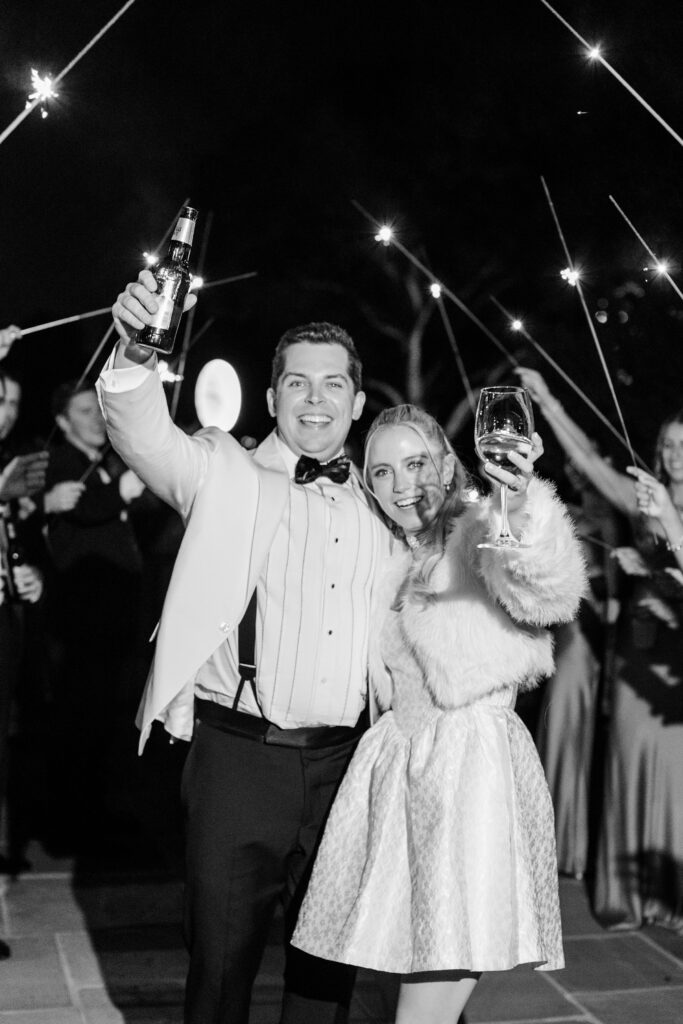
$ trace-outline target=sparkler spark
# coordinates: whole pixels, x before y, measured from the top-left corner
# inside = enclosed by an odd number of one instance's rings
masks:
[[[383,245],[388,246],[392,240],[393,232],[391,228],[387,225],[382,225],[378,232],[374,237],[377,242],[381,242]]]
[[[588,50],[587,55],[591,60],[598,60],[601,56],[601,49],[599,45],[597,45],[592,47]]]
[[[513,319],[510,326],[512,330],[517,332],[523,330],[523,322],[519,319]]]
[[[575,287],[580,279],[579,271],[568,267],[561,271],[560,277],[573,287]]]
[[[31,68],[31,83],[33,90],[28,96],[26,104],[26,109],[36,104],[40,105],[42,119],[48,117],[48,111],[46,105],[47,101],[58,97],[58,93],[54,91],[52,78],[49,75],[41,76],[35,68]]]
[[[442,288],[440,284],[435,282],[430,285],[430,292],[433,298],[438,299],[441,297],[442,292]]]
[[[203,287],[204,283],[204,278],[200,275],[193,275],[191,280],[190,289],[192,291],[196,291]]]
[[[654,268],[658,274],[668,275],[670,268],[669,263],[665,260],[657,261],[655,268]]]
[[[153,266],[157,264],[159,259],[157,254],[144,251],[143,256],[148,266]]]
[[[170,370],[168,362],[160,359],[157,364],[157,369],[162,382],[163,383],[173,383],[177,381],[181,381],[183,379],[182,375],[177,374]]]

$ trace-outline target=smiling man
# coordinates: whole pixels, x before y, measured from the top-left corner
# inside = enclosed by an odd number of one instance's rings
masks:
[[[112,444],[152,489],[181,513],[187,525],[160,622],[154,661],[139,714],[143,745],[155,719],[174,737],[192,741],[183,783],[187,825],[186,936],[190,952],[185,1024],[247,1024],[252,987],[278,900],[284,903],[287,941],[293,927],[315,847],[335,791],[365,724],[372,582],[389,550],[389,534],[372,512],[343,451],[348,430],[362,412],[361,366],[353,341],[339,326],[316,322],[286,332],[276,348],[267,403],[277,428],[249,455],[230,435],[211,427],[189,438],[171,423],[154,356],[135,344],[136,334],[156,312],[155,280],[146,270],[119,297],[112,310],[121,340],[98,385]],[[287,945],[282,1023],[345,1021],[353,983],[353,970],[305,955]]]

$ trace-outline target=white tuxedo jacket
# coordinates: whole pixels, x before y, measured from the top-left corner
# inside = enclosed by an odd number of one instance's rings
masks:
[[[173,570],[158,629],[155,654],[138,713],[141,751],[155,719],[163,721],[165,729],[176,738],[191,739],[194,719],[194,678],[198,669],[238,626],[260,575],[277,528],[289,498],[289,476],[280,457],[265,458],[269,465],[259,464],[230,434],[210,427],[190,437],[172,423],[158,372],[150,371],[141,386],[123,392],[107,391],[98,383],[98,391],[112,446],[152,491],[176,509],[186,522],[186,530]],[[387,553],[390,534],[386,531]]]

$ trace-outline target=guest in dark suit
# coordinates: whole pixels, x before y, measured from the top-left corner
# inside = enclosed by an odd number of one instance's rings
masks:
[[[141,493],[144,485],[106,448],[106,433],[93,386],[68,382],[58,388],[53,398],[53,415],[63,435],[63,442],[52,451],[44,505],[48,519],[48,544],[52,566],[50,597],[50,626],[57,655],[56,692],[63,755],[71,754],[63,790],[66,798],[65,823],[70,822],[74,843],[94,838],[93,823],[107,798],[107,780],[115,776],[116,748],[111,746],[119,731],[119,723],[129,718],[140,686],[135,670],[137,610],[142,560],[128,515],[128,507]]]

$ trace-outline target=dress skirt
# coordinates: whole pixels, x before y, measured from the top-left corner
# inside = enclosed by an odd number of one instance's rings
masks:
[[[476,704],[450,711],[424,705],[409,724],[390,710],[363,736],[333,806],[292,942],[316,956],[373,969],[404,974],[445,970],[499,971],[527,962],[549,971],[564,966],[562,947],[552,806],[543,771],[531,737],[509,705],[515,694],[510,689]]]

